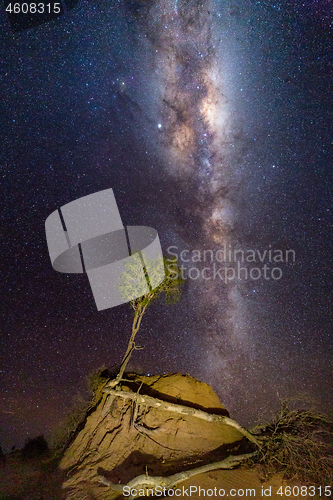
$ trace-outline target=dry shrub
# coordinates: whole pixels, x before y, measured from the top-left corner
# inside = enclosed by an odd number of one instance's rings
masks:
[[[333,420],[328,416],[318,413],[313,410],[297,409],[291,410],[287,401],[281,401],[279,410],[273,423],[256,429],[262,441],[262,446],[259,452],[256,462],[261,464],[265,475],[269,476],[278,472],[283,472],[286,479],[312,485],[330,485],[333,481]]]
[[[36,458],[44,456],[48,453],[49,449],[48,444],[43,435],[40,435],[34,438],[30,438],[26,439],[25,444],[21,452],[22,456],[26,459]]]
[[[90,373],[86,378],[87,385],[89,392],[93,394],[94,400],[98,400],[100,398],[102,390],[106,384],[111,378],[115,377],[117,373],[111,371],[103,365],[103,366],[96,370]]]

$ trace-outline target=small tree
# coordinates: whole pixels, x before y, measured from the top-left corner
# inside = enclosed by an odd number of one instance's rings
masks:
[[[124,356],[121,363],[119,372],[116,378],[107,385],[109,387],[115,387],[122,379],[125,369],[134,350],[142,349],[143,348],[135,344],[135,339],[136,335],[139,330],[144,313],[149,305],[162,294],[165,294],[165,303],[172,304],[179,300],[181,292],[181,287],[183,280],[180,276],[180,270],[175,259],[171,261],[164,257],[165,278],[157,287],[153,289],[149,286],[149,292],[129,302],[134,312],[131,336]],[[132,261],[127,264],[120,287],[122,297],[125,299],[131,296],[136,296],[142,288],[142,281],[137,280],[137,261]],[[154,274],[159,272],[161,267],[161,260],[154,262],[150,262],[149,271],[150,278],[154,277]],[[146,279],[147,274],[145,270]]]

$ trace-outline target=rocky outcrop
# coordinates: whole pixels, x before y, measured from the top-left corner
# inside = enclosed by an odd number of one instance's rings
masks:
[[[87,418],[84,426],[66,450],[59,467],[67,472],[67,479],[63,485],[67,492],[65,498],[95,499],[106,500],[113,498],[118,494],[101,482],[101,476],[113,484],[126,484],[135,477],[147,473],[151,476],[167,476],[217,460],[222,460],[230,454],[230,450],[242,443],[242,453],[248,444],[241,427],[237,428],[211,387],[191,377],[178,374],[149,377],[128,374],[119,391],[105,387],[101,398]]]

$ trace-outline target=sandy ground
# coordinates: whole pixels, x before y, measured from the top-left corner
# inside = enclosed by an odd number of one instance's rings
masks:
[[[61,485],[62,483],[61,474],[57,472],[50,472],[46,467],[42,467],[40,460],[34,460],[24,461],[17,456],[7,457],[5,468],[1,466],[0,473],[0,500],[60,500],[62,492]]]
[[[240,468],[233,470],[218,470],[203,474],[189,480],[181,484],[181,488],[188,489],[189,494],[191,485],[194,493],[189,497],[193,500],[206,499],[210,498],[221,499],[225,498],[239,500],[251,499],[255,500],[259,499],[286,500],[287,498],[291,500],[311,497],[280,494],[277,494],[278,491],[285,493],[284,487],[289,484],[282,480],[281,476],[277,475],[272,478],[268,481],[264,480],[260,473],[260,469],[255,468],[249,469]],[[183,494],[177,498],[188,498]],[[294,492],[297,493],[297,487]]]
[[[275,476],[266,482],[260,474],[260,469],[255,468],[249,469],[242,468],[233,470],[218,470],[199,475],[180,484],[172,495],[171,491],[167,497],[172,498],[199,500],[211,498],[222,499],[227,498],[237,500],[251,499],[294,500],[298,499],[315,498],[309,495],[303,496],[290,494],[277,494],[278,490],[285,492],[284,488],[287,484],[279,476]],[[0,468],[0,500],[62,500],[66,498],[65,493],[61,486],[64,478],[61,472],[48,470],[39,460],[22,461],[19,457],[8,457],[5,468]],[[83,500],[79,496],[76,500]]]

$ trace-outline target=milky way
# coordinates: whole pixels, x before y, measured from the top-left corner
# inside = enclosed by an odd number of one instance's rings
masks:
[[[200,252],[209,251],[215,252],[224,247],[233,247],[237,242],[237,235],[234,229],[234,200],[241,181],[237,168],[240,162],[239,139],[227,95],[228,90],[224,76],[226,72],[219,52],[223,51],[218,26],[219,16],[213,2],[193,0],[189,2],[153,2],[143,6],[136,12],[140,31],[148,40],[154,55],[154,77],[158,89],[155,101],[155,119],[159,132],[160,154],[167,174],[176,181],[177,193],[173,202],[179,207],[178,222],[178,234],[182,239],[184,249],[196,249]],[[244,370],[252,363],[253,340],[245,324],[247,309],[237,282],[222,283],[220,278],[207,280],[195,274],[189,285],[192,304],[192,314],[196,315],[203,333],[203,353],[200,363],[206,376],[224,387],[224,396],[232,394],[236,387],[239,394]],[[192,275],[204,267],[200,262],[192,271]]]
[[[287,146],[282,142],[291,125],[279,129],[286,116],[298,123],[291,95],[275,84],[273,75],[270,74],[270,59],[281,58],[275,69],[281,74],[276,81],[282,80],[284,72],[294,71],[297,60],[288,59],[285,52],[273,54],[284,43],[291,52],[297,46],[297,37],[279,41],[280,22],[273,17],[282,7],[278,5],[269,5],[267,17],[254,16],[250,2],[194,1],[128,2],[138,33],[143,40],[152,71],[148,77],[155,83],[150,103],[150,120],[157,132],[157,156],[161,159],[169,188],[170,202],[166,213],[172,214],[177,228],[171,241],[179,255],[182,248],[189,251],[196,249],[201,256],[223,248],[284,252],[292,248],[294,260],[241,262],[243,278],[225,279],[226,266],[231,277],[236,264],[224,263],[222,274],[212,275],[220,263],[209,259],[182,262],[189,273],[192,265],[192,279],[187,279],[190,315],[197,319],[191,334],[197,346],[197,371],[210,381],[230,408],[243,414],[253,412],[252,399],[257,401],[256,412],[266,412],[273,400],[297,388],[307,391],[306,365],[313,356],[309,353],[295,357],[295,362],[304,364],[297,376],[295,373],[294,389],[290,389],[292,365],[285,360],[290,359],[299,317],[297,293],[294,299],[296,309],[291,312],[290,323],[282,313],[285,290],[292,288],[294,265],[303,252],[297,240],[283,236],[284,230],[273,221],[280,216],[270,215],[275,190],[266,182],[274,183],[274,169],[279,168]],[[281,181],[280,198],[286,195],[288,173]],[[264,263],[270,273],[259,279],[257,269]],[[274,337],[288,339],[282,348]],[[273,47],[269,57],[264,45],[265,41]],[[203,267],[208,266],[209,279],[203,277]],[[266,80],[265,71],[273,77],[273,81]],[[243,279],[254,268],[250,279]],[[262,144],[260,150],[256,148],[256,140]]]

